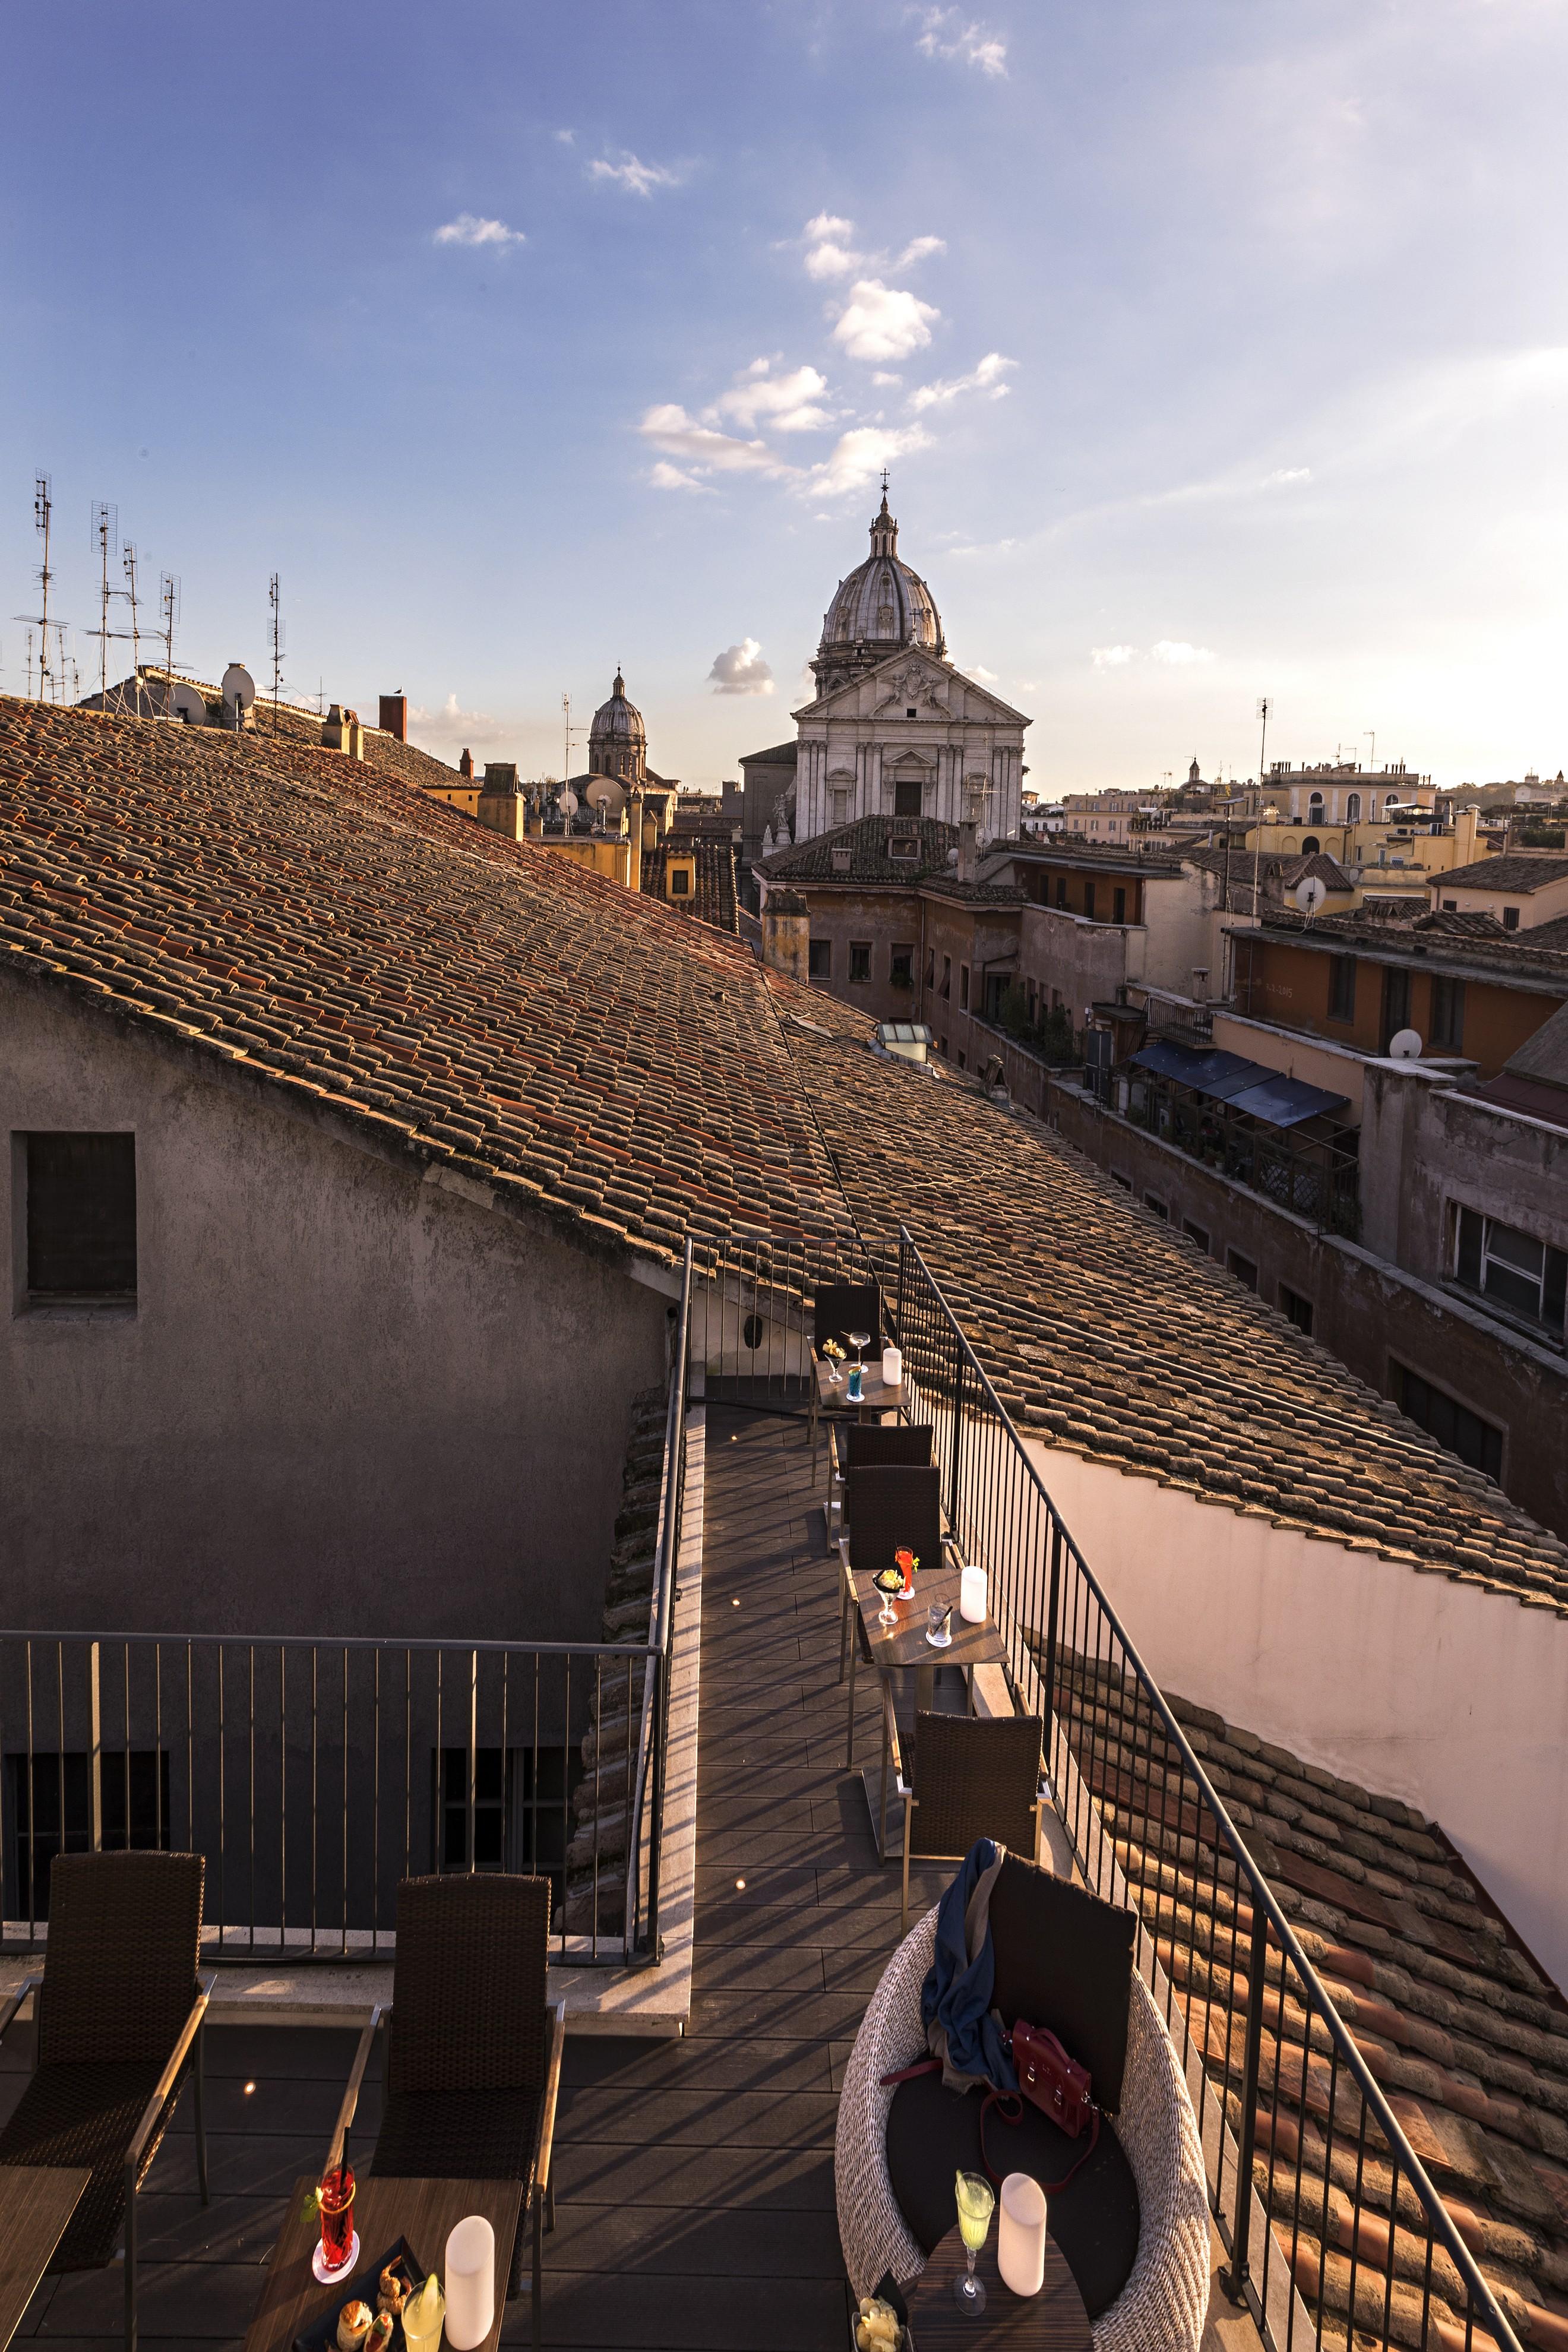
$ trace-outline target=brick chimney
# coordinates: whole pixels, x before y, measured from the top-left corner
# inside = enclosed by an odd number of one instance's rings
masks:
[[[786,889],[770,889],[762,910],[763,961],[769,966],[805,984],[809,978],[810,917],[806,902],[798,893]]]
[[[459,764],[459,772],[466,779],[472,780],[475,771],[475,763],[470,751],[465,747],[461,753]]]
[[[400,690],[393,696],[382,695],[379,698],[379,729],[400,741],[407,741],[408,699]]]

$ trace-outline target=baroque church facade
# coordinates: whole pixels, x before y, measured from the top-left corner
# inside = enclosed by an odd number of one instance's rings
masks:
[[[774,844],[804,841],[864,817],[907,815],[976,824],[978,842],[1016,836],[1021,819],[1025,730],[1032,721],[951,664],[939,611],[928,584],[898,554],[898,523],[889,512],[885,481],[881,507],[870,524],[870,554],[838,586],[826,612],[813,669],[816,698],[795,711],[796,740],[746,757],[745,862]]]

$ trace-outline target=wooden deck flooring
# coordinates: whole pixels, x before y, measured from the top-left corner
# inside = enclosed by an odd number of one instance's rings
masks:
[[[682,2042],[569,2040],[556,2135],[557,2230],[546,2240],[545,2343],[593,2352],[668,2347],[670,2352],[838,2352],[847,2342],[847,2300],[835,2218],[832,2151],[839,2075],[861,2013],[900,1932],[897,1872],[879,1870],[860,1787],[843,1770],[844,1694],[839,1683],[837,1573],[812,1497],[805,1429],[798,1421],[709,1407],[698,1824],[698,1918],[691,2032]],[[189,2096],[184,2097],[142,2197],[141,2339],[146,2352],[242,2340],[292,2181],[321,2165],[355,2037],[328,2029],[212,2028],[207,2046],[212,2204],[205,2212],[196,2198]],[[115,2269],[44,2281],[19,2331],[60,2348],[122,2335],[122,2273]],[[10,2112],[30,2062],[28,2029],[14,2028],[0,2056],[0,2115]],[[868,1675],[858,1692],[862,1756],[873,1754],[877,1694]],[[370,2080],[361,2101],[358,2145],[368,2152],[379,2117],[379,2084]],[[527,2296],[510,2307],[503,2342],[527,2344]],[[949,1874],[916,1874],[928,1902]]]

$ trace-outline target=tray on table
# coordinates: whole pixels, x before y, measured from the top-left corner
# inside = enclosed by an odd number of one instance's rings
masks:
[[[422,2286],[427,2274],[405,2237],[400,2237],[373,2263],[365,2263],[342,2280],[321,2285],[321,2295],[328,2300],[328,2307],[319,2320],[298,2333],[293,2339],[293,2352],[337,2352],[337,2327],[343,2306],[357,2300],[365,2304],[375,2315],[381,2274],[385,2268],[394,2267],[410,2293]],[[406,2352],[406,2342],[400,2315],[395,2315],[386,2352]]]

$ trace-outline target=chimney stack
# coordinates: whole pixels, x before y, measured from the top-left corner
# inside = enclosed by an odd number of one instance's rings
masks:
[[[789,889],[770,889],[762,910],[763,961],[769,966],[805,984],[809,981],[810,918],[807,904],[800,895]]]
[[[459,772],[466,779],[472,780],[475,771],[475,763],[470,751],[465,747],[461,753],[459,764]]]
[[[379,729],[401,742],[407,740],[408,699],[400,690],[393,696],[382,695],[379,699]]]
[[[640,784],[633,782],[628,803],[628,887],[635,891],[640,890],[643,845],[644,795]]]
[[[957,880],[965,883],[973,883],[976,877],[977,837],[977,822],[967,820],[960,824],[957,872]]]

